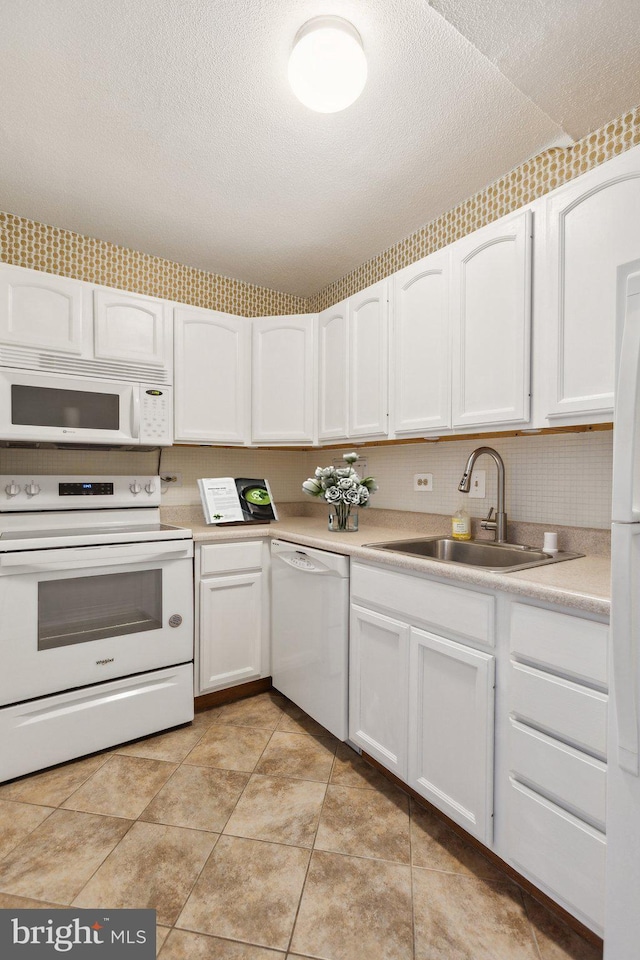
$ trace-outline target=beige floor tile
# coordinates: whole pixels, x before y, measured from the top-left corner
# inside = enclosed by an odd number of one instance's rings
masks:
[[[202,729],[194,728],[191,725],[155,735],[119,748],[114,752],[118,754],[180,763],[200,739],[203,733]]]
[[[601,947],[593,945],[580,936],[536,901],[525,894],[524,899],[526,911],[532,925],[542,960],[601,960],[603,952]]]
[[[0,909],[68,909],[68,904],[55,903],[7,894],[0,893]]]
[[[105,815],[136,819],[166,782],[176,768],[176,764],[142,758],[114,755],[63,804],[64,808]]]
[[[319,821],[326,788],[325,783],[253,775],[225,828],[224,833],[242,837],[288,844],[303,847],[312,847]]]
[[[357,788],[329,785],[315,843],[316,849],[355,856],[368,857],[405,863],[410,863],[410,829],[408,796],[389,783],[383,792]]]
[[[368,958],[379,960],[412,960],[413,952],[410,866],[314,851],[312,857],[291,945],[292,954],[343,960],[362,960]]]
[[[513,883],[480,880],[413,867],[413,878],[415,931],[415,960],[494,960],[504,958],[510,960],[538,960],[538,953],[524,908],[520,891]]]
[[[253,945],[216,938],[211,936],[173,929],[161,954],[161,960],[285,960],[284,953]]]
[[[283,714],[283,710],[288,701],[279,695],[268,692],[230,703],[223,706],[217,720],[219,724],[261,728],[271,731],[275,730]]]
[[[196,712],[191,725],[193,729],[201,730],[205,730],[213,724],[217,722],[220,715],[224,707],[221,705],[207,708]]]
[[[54,808],[11,801],[0,800],[0,860],[4,857],[13,849],[53,812]]]
[[[337,742],[331,739],[275,731],[256,767],[255,772],[266,775],[290,777],[327,782],[330,776]]]
[[[185,759],[185,763],[243,772],[252,772],[269,740],[271,735],[268,730],[253,728],[215,724],[208,729],[200,741]]]
[[[171,931],[171,928],[160,925],[156,925],[156,956],[158,956],[168,936]]]
[[[322,725],[308,715],[301,708],[290,702],[286,704],[277,727],[279,732],[302,733],[318,736],[330,737],[331,735]]]
[[[173,925],[193,885],[216,842],[218,834],[150,823],[137,822],[74,900],[73,906],[88,908],[107,906],[114,908],[154,908],[157,912],[157,922],[162,925]]]
[[[175,926],[229,939],[241,940],[252,944],[286,950],[292,930],[309,860],[309,851],[295,847],[225,836],[221,836]]]
[[[448,827],[443,820],[434,813],[411,800],[411,844],[413,865],[467,876],[499,881],[507,879],[506,875],[486,858],[478,850]]]
[[[206,767],[181,765],[140,816],[141,820],[216,832],[222,831],[249,779],[249,774]]]
[[[69,904],[131,826],[131,822],[120,818],[112,818],[65,810],[56,810],[0,863],[0,892],[63,904]]]
[[[354,750],[345,743],[338,743],[330,783],[342,786],[376,789],[383,789],[390,782],[382,773],[364,759]]]
[[[46,771],[28,776],[0,786],[0,798],[4,800],[13,800],[51,806],[59,806],[109,759],[110,754],[100,754],[64,764]]]

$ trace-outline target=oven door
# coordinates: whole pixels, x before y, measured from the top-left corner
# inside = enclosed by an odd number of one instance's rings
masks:
[[[140,443],[140,392],[138,384],[115,381],[101,381],[50,374],[31,373],[18,370],[2,369],[0,373],[0,438],[6,440],[106,444]]]
[[[190,662],[193,658],[193,541],[179,541],[25,551],[0,555],[0,607],[2,627],[0,631],[0,706],[167,666]]]

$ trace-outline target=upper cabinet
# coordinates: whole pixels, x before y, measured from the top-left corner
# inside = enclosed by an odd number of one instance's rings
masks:
[[[421,435],[449,428],[451,424],[449,305],[449,251],[445,248],[399,271],[392,277],[392,309],[390,347],[391,403],[391,432],[396,435]]]
[[[382,280],[350,298],[348,302],[349,346],[349,436],[353,438],[372,438],[388,436],[388,317],[389,309],[388,280]]]
[[[455,243],[451,248],[452,265],[451,314],[453,360],[452,373],[452,424],[454,428],[489,426],[527,422],[529,418],[530,380],[531,260],[533,221],[531,211],[524,211],[496,222]]]
[[[170,354],[171,340],[171,315],[169,305],[164,301],[115,290],[101,288],[94,290],[94,338],[95,356],[102,359],[127,361],[162,366]]]
[[[319,314],[318,329],[318,439],[322,442],[336,442],[350,438],[378,438],[388,436],[388,327],[389,303],[388,280],[383,280]]]
[[[175,308],[175,439],[179,442],[206,444],[246,444],[250,438],[250,356],[251,320],[214,311],[193,307],[181,306]]]
[[[542,265],[545,281],[545,316],[535,318],[546,337],[544,344],[549,374],[544,407],[539,412],[551,422],[588,422],[594,419],[611,419],[613,414],[615,371],[616,276],[618,266],[640,257],[640,154],[637,148],[598,167],[550,195],[546,208],[546,258]]]
[[[0,272],[0,341],[9,344],[74,354],[80,354],[83,350],[83,296],[84,286],[82,282],[38,271],[4,264]]]
[[[320,442],[329,442],[347,439],[349,435],[348,415],[349,411],[349,350],[348,301],[342,301],[319,314],[318,323],[318,438]]]
[[[315,343],[317,314],[302,314],[293,316],[259,318],[252,321],[252,440],[255,443],[297,445],[314,443],[316,394],[315,385]]]

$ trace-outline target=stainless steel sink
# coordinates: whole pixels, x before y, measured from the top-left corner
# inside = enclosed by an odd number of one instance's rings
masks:
[[[518,544],[500,544],[489,541],[477,540],[459,541],[449,537],[430,537],[425,538],[365,544],[371,548],[435,560],[439,562],[479,567],[492,572],[510,572],[577,558],[585,555],[571,552],[546,553],[541,550]]]

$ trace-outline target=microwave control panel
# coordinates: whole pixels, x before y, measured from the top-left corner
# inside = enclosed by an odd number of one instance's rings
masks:
[[[168,387],[142,384],[140,388],[140,427],[139,436],[140,442],[151,445],[172,442],[172,389]]]

